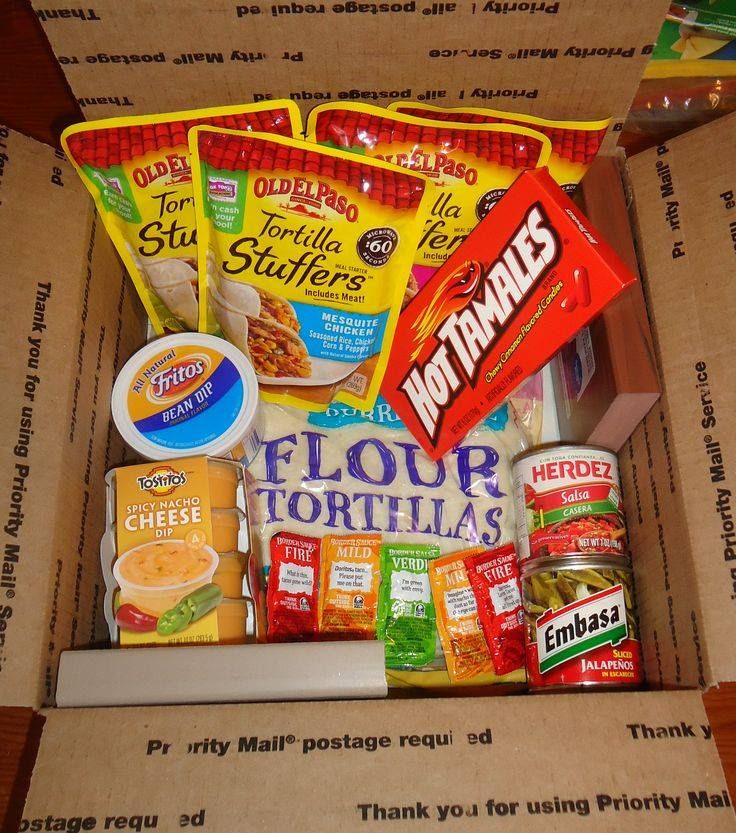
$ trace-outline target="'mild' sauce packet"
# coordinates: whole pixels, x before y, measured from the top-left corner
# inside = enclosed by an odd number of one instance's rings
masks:
[[[380,535],[346,535],[342,536],[328,536],[323,539],[320,591],[320,634],[327,639],[375,639],[379,588],[381,579],[380,564],[380,549],[382,539]]]
[[[430,588],[428,568],[431,560],[439,556],[439,547],[432,545],[395,544],[381,546],[382,580],[379,602],[378,638],[385,642],[386,668],[420,668],[430,663],[434,659],[436,646],[435,608]]]
[[[479,621],[476,600],[461,553],[455,553],[433,561],[429,565],[430,582],[436,609],[437,627],[451,681],[456,682],[469,679],[492,669],[491,657]]]
[[[156,333],[160,335],[167,331],[197,331],[199,313],[195,216],[192,189],[192,178],[187,133],[193,125],[204,124],[291,136],[301,131],[301,120],[297,106],[291,101],[270,101],[263,103],[110,119],[77,124],[65,129],[61,139],[63,148],[92,196],[104,224],[131,277]]]
[[[190,132],[198,231],[200,282],[200,330],[222,335],[251,358],[265,399],[321,412],[335,399],[360,409],[371,409],[378,394],[428,203],[428,181],[421,175],[381,162],[280,137],[198,128]]]

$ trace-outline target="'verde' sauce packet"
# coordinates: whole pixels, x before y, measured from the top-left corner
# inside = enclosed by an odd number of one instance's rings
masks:
[[[320,634],[327,639],[375,639],[379,588],[381,580],[380,563],[380,549],[382,539],[380,535],[341,535],[323,538],[321,559],[320,606],[319,626]]]
[[[514,545],[508,544],[496,549],[473,554],[464,558],[468,578],[475,594],[480,622],[497,674],[504,675],[524,666],[525,651],[524,642],[524,624],[518,563]]]
[[[310,139],[327,146],[344,148],[371,158],[380,159],[427,176],[434,184],[432,204],[419,244],[414,262],[410,296],[425,284],[434,272],[496,204],[505,191],[522,171],[546,165],[551,147],[549,139],[535,130],[518,125],[487,125],[445,124],[392,112],[370,105],[343,103],[331,103],[316,107],[309,115],[307,132]]]
[[[389,110],[431,120],[473,124],[514,124],[529,127],[547,136],[551,143],[551,151],[547,166],[553,178],[568,193],[572,193],[594,160],[606,135],[611,119],[589,121],[551,120],[518,113],[482,108],[442,108],[419,102],[402,102],[389,103]]]
[[[364,410],[372,407],[378,394],[418,240],[429,203],[428,182],[423,176],[388,164],[296,140],[198,127],[190,133],[197,210],[200,281],[200,330],[223,335],[252,359],[263,398],[314,411],[324,410],[334,399]]]
[[[432,561],[429,565],[430,582],[435,604],[437,628],[445,657],[449,677],[452,682],[459,682],[492,670],[491,658],[484,634],[480,625],[476,600],[461,553],[455,553]]]
[[[205,124],[291,136],[301,132],[299,108],[291,101],[270,101],[263,103],[110,119],[81,123],[67,128],[62,135],[62,146],[92,196],[104,224],[135,286],[156,333],[197,330],[199,312],[195,216],[192,192],[192,177],[187,134],[192,125]]]
[[[466,434],[563,346],[627,286],[637,279],[544,169],[522,173],[494,210],[471,234],[404,309],[394,339],[391,356],[381,392],[429,456],[436,460],[458,444]]]
[[[379,613],[377,635],[385,644],[386,668],[420,668],[430,663],[434,659],[436,647],[435,607],[430,588],[428,567],[431,560],[439,556],[440,551],[437,545],[386,544],[381,548],[382,582],[379,597]]]
[[[267,637],[269,642],[311,641],[316,638],[318,627],[318,594],[321,539],[281,531],[273,536],[270,543],[271,564],[267,585]]]

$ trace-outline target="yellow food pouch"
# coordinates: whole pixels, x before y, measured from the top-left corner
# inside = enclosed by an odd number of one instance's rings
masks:
[[[429,203],[428,182],[423,176],[391,165],[293,139],[200,127],[190,131],[197,222],[200,281],[200,330],[223,336],[250,357],[257,375],[262,398],[320,412],[336,399],[364,411],[374,407],[418,241]]]
[[[551,175],[566,192],[572,193],[596,157],[611,122],[611,118],[591,121],[550,120],[523,114],[483,108],[442,108],[419,102],[392,102],[387,109],[395,112],[437,121],[476,124],[500,124],[521,125],[535,130],[545,135],[551,141],[551,153],[547,164]]]
[[[157,334],[169,331],[196,330],[198,323],[198,293],[195,219],[187,132],[194,125],[201,124],[274,133],[290,136],[301,132],[301,120],[297,106],[291,101],[271,101],[263,103],[110,119],[81,123],[67,128],[62,135],[62,147],[93,197],[104,225],[129,273]]]
[[[425,175],[435,184],[430,213],[421,236],[412,272],[413,277],[407,299],[426,283],[437,268],[446,260],[493,207],[520,173],[527,169],[544,166],[548,162],[551,146],[548,137],[527,127],[508,125],[445,124],[388,111],[376,106],[345,103],[319,105],[309,113],[307,127],[308,138],[325,146],[344,148],[371,158],[382,160]]]
[[[437,627],[447,666],[449,678],[454,683],[493,671],[493,662],[479,620],[476,600],[463,559],[466,553],[452,553],[429,563],[429,577],[436,610]]]
[[[322,551],[319,614],[319,632],[331,639],[339,638],[352,639],[374,639],[376,635],[376,626],[378,603],[378,593],[381,579],[380,560],[381,535],[355,535],[351,536],[328,536],[323,540]]]

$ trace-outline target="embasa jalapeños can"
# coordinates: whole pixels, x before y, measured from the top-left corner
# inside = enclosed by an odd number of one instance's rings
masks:
[[[513,464],[515,508],[520,561],[539,558],[567,556],[572,553],[604,553],[617,556],[626,556],[625,525],[617,461],[614,452],[598,447],[567,445],[533,449],[516,457]]]
[[[570,557],[542,559],[524,564],[522,575],[522,592],[526,630],[526,660],[530,688],[538,690],[573,687],[635,687],[643,680],[631,567],[623,558],[578,554]]]

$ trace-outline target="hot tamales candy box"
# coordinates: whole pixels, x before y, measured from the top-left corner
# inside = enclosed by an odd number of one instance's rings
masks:
[[[382,392],[427,453],[436,460],[463,439],[469,430],[506,398],[523,380],[542,366],[575,334],[636,278],[544,169],[522,173],[496,206],[413,299],[400,316]]]

